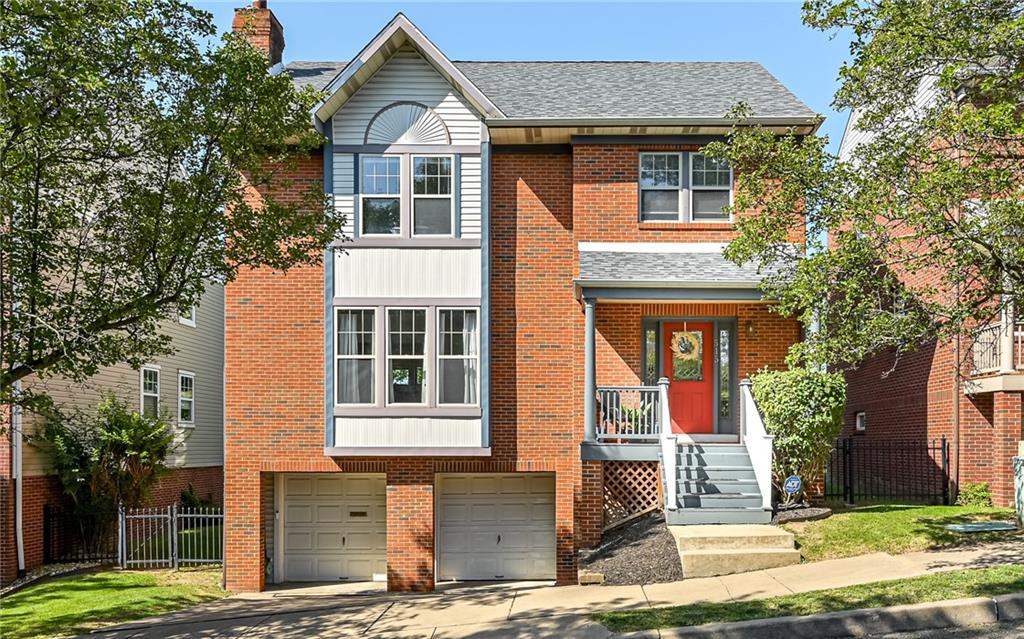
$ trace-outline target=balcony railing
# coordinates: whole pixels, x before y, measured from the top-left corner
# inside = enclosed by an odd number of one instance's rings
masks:
[[[596,433],[598,441],[607,443],[656,442],[660,436],[660,406],[659,387],[655,386],[627,387],[619,386],[599,386],[597,390],[597,408],[596,412],[597,424]]]
[[[974,373],[988,373],[999,371],[1002,367],[1002,349],[1004,343],[1001,324],[991,324],[975,330],[972,351],[972,367]],[[1012,339],[1013,355],[1012,359],[1014,370],[1024,370],[1024,322],[1016,322]]]

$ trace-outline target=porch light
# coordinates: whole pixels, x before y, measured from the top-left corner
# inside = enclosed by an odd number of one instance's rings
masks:
[[[756,330],[754,322],[751,318],[745,321],[745,330],[748,337],[754,337],[756,334]]]

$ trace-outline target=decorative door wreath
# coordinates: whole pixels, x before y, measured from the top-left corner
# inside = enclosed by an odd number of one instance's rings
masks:
[[[670,345],[673,363],[673,380],[678,381],[701,381],[703,377],[703,335],[701,331],[674,331],[671,336]]]

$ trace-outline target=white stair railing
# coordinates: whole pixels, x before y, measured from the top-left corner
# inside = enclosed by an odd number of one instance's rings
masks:
[[[768,434],[752,394],[752,383],[749,379],[745,379],[740,382],[741,424],[741,435],[749,456],[762,499],[762,507],[766,510],[772,510],[772,475],[773,453],[773,436]]]
[[[676,510],[678,506],[677,493],[677,474],[676,465],[677,447],[676,436],[672,433],[668,394],[669,382],[668,378],[663,377],[658,381],[659,393],[659,407],[660,411],[659,418],[661,457],[665,483],[664,490],[665,510]]]

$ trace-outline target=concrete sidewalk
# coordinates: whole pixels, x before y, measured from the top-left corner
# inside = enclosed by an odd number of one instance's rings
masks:
[[[98,635],[113,639],[172,637],[276,637],[302,639],[357,636],[449,638],[584,637],[608,637],[607,629],[582,617],[587,613],[712,602],[740,601],[912,577],[941,571],[1024,563],[1024,543],[1013,540],[966,549],[924,552],[895,556],[881,553],[733,575],[642,586],[572,586],[555,588],[546,583],[507,583],[488,585],[447,585],[428,595],[403,595],[384,592],[382,584],[336,584],[271,590],[263,593],[238,595],[160,617],[103,631]]]

